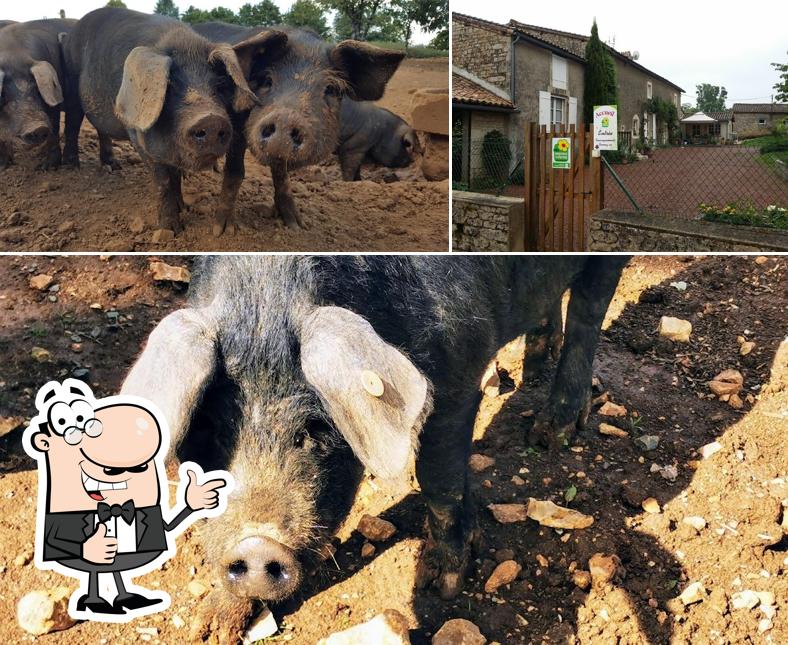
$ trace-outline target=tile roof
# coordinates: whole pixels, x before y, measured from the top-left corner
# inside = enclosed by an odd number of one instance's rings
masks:
[[[453,72],[452,77],[452,97],[454,102],[462,104],[487,106],[508,109],[515,109],[512,102],[499,96],[468,79]]]
[[[717,121],[729,121],[733,119],[733,109],[728,110],[715,112],[706,112],[706,114]]]
[[[509,26],[485,20],[464,14],[452,12],[452,20],[486,29],[511,36],[514,30]]]
[[[756,113],[779,114],[788,114],[788,104],[784,103],[762,104],[735,103],[733,107],[733,113]]]

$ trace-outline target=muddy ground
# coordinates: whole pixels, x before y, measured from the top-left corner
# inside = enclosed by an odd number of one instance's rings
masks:
[[[547,395],[548,378],[534,385],[521,384],[522,346],[515,342],[502,350],[498,365],[512,380],[498,397],[485,397],[477,420],[474,451],[496,458],[495,466],[472,477],[486,543],[463,595],[451,603],[413,590],[414,571],[421,544],[424,507],[416,493],[390,496],[373,482],[365,482],[351,517],[337,539],[337,556],[298,598],[274,609],[282,631],[269,642],[315,643],[317,638],[362,621],[387,608],[396,608],[409,618],[413,643],[426,643],[447,618],[464,617],[476,623],[489,641],[501,643],[788,643],[788,539],[780,529],[781,506],[788,498],[788,345],[777,352],[786,331],[788,263],[785,258],[725,257],[690,258],[640,257],[628,267],[614,300],[596,357],[595,373],[611,400],[628,408],[628,418],[612,420],[631,434],[630,440],[598,434],[599,414],[591,415],[588,431],[558,455],[528,448],[529,410],[538,410]],[[146,257],[79,258],[0,258],[0,417],[32,415],[34,391],[45,381],[84,369],[99,396],[114,391],[152,325],[184,301],[183,288],[152,282]],[[28,591],[71,582],[31,564],[35,511],[36,477],[29,459],[20,456],[19,429],[0,440],[0,592],[0,642],[30,642],[12,618],[17,600]],[[189,532],[164,570],[139,578],[139,584],[169,590],[174,600],[170,610],[121,626],[80,623],[69,630],[40,638],[41,643],[135,643],[144,637],[135,628],[156,627],[152,642],[185,643],[189,620],[199,602],[185,587],[192,578],[211,583],[198,540]],[[531,521],[500,526],[485,508],[490,503],[524,501],[531,496],[566,504],[565,493],[573,485],[577,494],[569,505],[596,518],[592,527],[560,534]],[[597,552],[618,554],[627,573],[612,584],[585,592],[573,584],[570,569],[586,569],[589,557]],[[363,540],[352,530],[363,512],[381,513],[399,528],[369,561],[359,557]],[[726,367],[744,374],[744,407],[739,411],[711,397],[706,382]],[[731,594],[745,589],[774,592],[777,607],[770,629],[759,635],[760,609],[731,609]],[[490,596],[482,589],[501,549],[510,549],[523,568],[518,580]],[[656,328],[663,314],[688,319],[694,327],[690,343],[678,345],[658,339]],[[701,581],[708,593],[702,602],[683,607],[677,595],[694,581]],[[42,293],[29,288],[28,276],[44,271],[55,276],[59,291]],[[659,446],[646,453],[631,440],[643,434],[659,436]],[[678,476],[672,483],[650,468],[675,464]],[[704,461],[698,449],[717,439],[723,449]],[[687,515],[702,516],[708,525],[698,532],[681,521]],[[663,510],[656,515],[643,512],[640,502],[654,496]],[[741,357],[737,336],[755,341],[755,350]],[[30,358],[34,345],[52,354],[43,364]],[[669,285],[686,281],[686,292]]]
[[[309,228],[295,231],[285,228],[272,213],[273,196],[270,172],[247,155],[247,174],[239,196],[236,214],[241,230],[234,235],[226,234],[216,239],[211,232],[212,215],[221,187],[221,175],[214,171],[195,173],[184,180],[184,197],[189,210],[181,216],[186,230],[171,242],[153,243],[153,232],[158,229],[156,199],[149,173],[128,142],[115,142],[115,155],[124,167],[120,172],[109,173],[99,164],[97,135],[86,119],[80,136],[82,168],[44,172],[32,170],[21,163],[0,173],[0,250],[11,251],[334,251],[446,251],[448,247],[448,181],[426,181],[417,161],[410,168],[393,171],[400,180],[390,183],[392,170],[367,166],[362,169],[362,182],[342,182],[337,162],[305,168],[292,174],[294,196]],[[379,104],[410,120],[411,91],[417,88],[448,88],[448,59],[406,59],[390,82]]]

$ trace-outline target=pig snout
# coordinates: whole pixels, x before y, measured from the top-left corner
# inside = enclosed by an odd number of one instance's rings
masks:
[[[232,127],[228,118],[222,115],[214,113],[197,117],[186,125],[186,140],[194,158],[206,163],[225,154],[229,145],[232,133]]]
[[[302,576],[302,569],[293,551],[274,539],[262,536],[244,538],[225,555],[226,569],[225,577],[228,588],[236,595],[244,597],[275,601],[288,597],[299,587]]]
[[[259,138],[263,149],[269,157],[287,159],[297,154],[305,144],[307,138],[306,127],[290,114],[280,111],[269,113],[259,124]]]
[[[23,130],[20,136],[21,141],[27,146],[32,148],[40,146],[49,140],[51,133],[50,129],[47,125],[41,124],[34,124]]]

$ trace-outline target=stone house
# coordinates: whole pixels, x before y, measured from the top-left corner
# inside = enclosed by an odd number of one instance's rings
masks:
[[[724,144],[733,142],[736,137],[734,133],[734,120],[733,109],[719,112],[697,112],[680,120],[682,141],[687,144]]]
[[[452,54],[453,76],[458,75],[509,104],[481,109],[468,100],[466,83],[459,92],[453,90],[454,133],[470,145],[483,139],[490,130],[497,129],[513,143],[512,168],[522,156],[524,127],[528,121],[550,126],[578,125],[582,120],[584,85],[586,36],[539,27],[511,20],[505,25],[457,13],[452,13]],[[641,65],[631,56],[608,47],[617,67],[619,92],[619,127],[626,138],[639,138],[641,133],[651,141],[667,143],[667,124],[659,122],[657,115],[644,110],[644,104],[651,98],[658,97],[680,107],[681,88]],[[467,157],[472,158],[473,147],[462,150]],[[466,171],[474,165],[469,161],[462,164]]]
[[[774,129],[777,125],[788,117],[788,104],[783,103],[761,104],[755,104],[735,103],[732,110],[734,115],[736,135],[740,138],[748,138],[766,135]]]

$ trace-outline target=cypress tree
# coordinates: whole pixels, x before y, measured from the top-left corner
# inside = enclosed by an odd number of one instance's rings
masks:
[[[605,46],[599,38],[597,23],[594,19],[590,38],[587,44],[585,52],[586,63],[583,113],[585,124],[593,123],[593,108],[597,105],[617,104],[617,86],[615,62]]]

